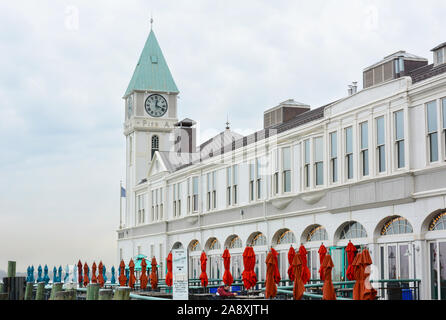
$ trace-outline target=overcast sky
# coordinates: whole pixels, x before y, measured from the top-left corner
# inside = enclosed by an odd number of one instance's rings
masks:
[[[430,49],[446,40],[445,28],[446,4],[445,0],[411,1],[316,1],[231,1],[177,1],[98,0],[90,1],[19,1],[0,1],[0,269],[6,270],[7,260],[17,260],[17,271],[25,271],[29,264],[62,265],[102,260],[109,270],[117,259],[116,229],[119,223],[119,180],[125,180],[123,121],[124,117],[124,103],[122,99],[150,29],[150,15],[154,18],[153,28],[180,92],[179,118],[189,117],[199,123],[202,141],[223,130],[228,115],[233,130],[246,134],[262,128],[263,111],[289,98],[318,107],[345,96],[348,84],[356,80],[362,88],[362,69],[401,49],[432,60]]]

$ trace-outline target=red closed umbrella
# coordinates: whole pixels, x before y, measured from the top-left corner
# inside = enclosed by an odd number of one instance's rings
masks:
[[[351,241],[350,240],[346,248],[347,256],[348,267],[346,272],[346,276],[348,280],[354,280],[354,275],[353,266],[352,264],[355,256],[355,252],[357,251],[356,247],[353,245]]]
[[[151,286],[153,290],[156,290],[158,282],[157,267],[157,262],[155,257],[153,257],[151,263],[151,271],[150,278]]]
[[[226,248],[223,253],[222,257],[223,259],[224,269],[225,269],[223,277],[223,281],[226,285],[231,286],[233,282],[233,277],[230,271],[230,259],[231,257],[228,249]]]
[[[290,281],[294,281],[295,277],[294,268],[293,263],[294,257],[296,254],[295,250],[291,245],[290,248],[288,252],[288,260],[289,264],[288,273],[289,279]],[[300,263],[300,258],[299,261]]]
[[[85,287],[89,284],[90,281],[88,275],[88,266],[86,262],[84,265],[84,276],[83,283]]]
[[[96,274],[97,267],[95,262],[93,262],[92,269],[92,275],[91,282],[93,283],[97,283],[97,279]]]
[[[201,271],[202,271],[200,276],[201,284],[204,288],[205,287],[208,285],[208,277],[206,273],[207,256],[206,255],[204,251],[201,254],[200,260],[201,264]]]
[[[129,279],[128,286],[132,288],[134,288],[134,285],[136,281],[136,278],[134,272],[135,265],[133,259],[131,259],[129,263]]]
[[[293,272],[295,276],[294,279],[293,292],[293,296],[294,300],[299,300],[302,298],[304,291],[305,293],[305,288],[301,278],[302,274],[302,263],[300,257],[300,255],[296,254],[295,254],[292,262]]]
[[[361,291],[361,300],[373,300],[376,298],[377,292],[372,286],[368,278],[369,278],[370,274],[370,269],[369,267],[372,263],[371,257],[369,252],[368,249],[364,249],[362,253],[362,256],[360,260],[361,270],[361,277],[363,280],[362,285],[363,287]]]
[[[98,270],[99,274],[97,280],[100,285],[100,287],[103,287],[105,282],[104,280],[103,273],[103,265],[101,260],[98,267]]]
[[[270,251],[267,256],[265,263],[266,263],[266,270],[265,291],[265,297],[266,299],[273,298],[276,296],[277,292],[277,286],[275,281],[275,277],[276,261],[277,261],[272,251]]]
[[[120,265],[120,274],[118,280],[119,280],[120,286],[126,286],[127,278],[125,275],[125,264],[123,260],[121,260]]]
[[[305,285],[310,279],[311,277],[311,274],[307,264],[307,252],[304,246],[302,245],[301,245],[298,252],[300,256],[302,264],[302,280]]]
[[[141,269],[140,284],[140,288],[142,289],[146,289],[148,282],[148,277],[146,271],[147,264],[145,258],[142,258],[141,265]]]
[[[353,273],[354,280],[356,280],[355,283],[353,290],[353,300],[361,300],[361,292],[363,287],[362,283],[364,279],[361,279],[361,266],[360,262],[362,254],[363,253],[358,253],[355,257],[352,263]]]
[[[250,279],[251,287],[254,287],[257,283],[257,278],[256,274],[254,270],[256,262],[256,256],[253,247],[249,247],[249,259],[250,275]]]
[[[242,273],[242,278],[244,285],[244,287],[248,290],[253,286],[252,281],[251,269],[252,259],[251,247],[247,246],[244,251],[242,257],[243,255],[243,260],[244,270]]]
[[[275,283],[278,284],[280,283],[281,278],[279,269],[278,264],[278,257],[279,253],[273,248],[271,248],[271,252],[273,253],[275,261],[274,278]]]
[[[324,276],[324,284],[322,289],[323,295],[323,300],[336,300],[336,295],[332,280],[332,269],[334,266],[330,255],[328,253],[324,258],[323,264]]]
[[[78,281],[79,287],[82,287],[82,279],[83,281],[82,272],[82,264],[80,260],[79,260],[77,265],[78,269]]]
[[[165,280],[167,286],[172,286],[173,277],[172,276],[172,252],[169,252],[169,253],[166,260],[167,270],[167,272]]]
[[[327,252],[327,250],[326,248],[322,243],[318,251],[319,255],[320,263],[320,268],[319,270],[320,278],[323,282],[324,278],[323,261],[325,256]]]

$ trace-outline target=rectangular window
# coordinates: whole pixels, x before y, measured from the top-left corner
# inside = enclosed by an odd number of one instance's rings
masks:
[[[155,193],[153,189],[151,192],[152,204],[151,217],[151,221],[154,221],[155,219],[155,204],[156,200],[155,197]]]
[[[368,142],[368,122],[364,122],[360,124],[361,144],[361,160],[362,172],[362,176],[368,176],[369,174],[369,163]]]
[[[212,204],[213,209],[216,209],[216,171],[213,171],[212,174]]]
[[[376,117],[377,137],[377,150],[378,168],[378,172],[383,172],[386,170],[385,157],[385,133],[384,116],[377,118]]]
[[[439,49],[436,53],[437,59],[437,64],[442,64],[444,61],[443,49]]]
[[[198,200],[199,190],[198,181],[198,177],[193,177],[192,181],[193,185],[193,209],[192,207],[193,212],[197,212],[198,210]]]
[[[352,127],[349,127],[345,129],[345,136],[346,142],[345,151],[346,167],[347,179],[352,179],[353,177],[353,144]]]
[[[316,186],[323,185],[323,138],[321,137],[317,137],[319,138],[314,138],[313,142],[314,144],[314,156],[315,176],[315,184]]]
[[[232,178],[232,172],[231,167],[229,167],[226,169],[227,177],[227,192],[226,197],[227,195],[227,204],[228,206],[231,205],[231,196]]]
[[[337,132],[334,132],[330,133],[330,160],[331,178],[331,182],[335,183],[338,179],[338,175],[337,154]]]
[[[282,171],[283,181],[283,192],[290,192],[291,190],[291,149],[290,147],[286,147],[282,149],[282,167],[283,173]]]
[[[256,189],[257,199],[260,199],[262,194],[261,191],[261,185],[262,187],[261,180],[261,167],[260,158],[257,158],[256,161]]]
[[[191,213],[191,207],[192,209],[191,202],[191,178],[188,178],[187,181],[187,213]]]
[[[182,183],[178,183],[177,186],[177,216],[181,216],[181,186]]]
[[[274,151],[274,165],[273,184],[273,190],[274,194],[278,194],[279,192],[279,150],[277,149],[275,150]]]
[[[307,189],[310,185],[310,139],[309,141],[308,139],[304,141],[304,184]]]
[[[233,176],[232,183],[233,183],[232,187],[233,191],[233,204],[236,205],[238,201],[238,187],[237,189],[238,183],[238,165],[234,165],[232,170]]]
[[[438,143],[437,120],[437,108],[436,101],[433,101],[427,104],[427,134],[429,149],[429,156],[430,162],[434,162],[438,161]]]
[[[211,208],[212,203],[211,188],[211,173],[207,173],[206,177],[207,187],[206,199],[207,205],[207,210],[209,211]]]
[[[404,114],[402,110],[394,113],[395,117],[395,140],[397,167],[398,168],[403,168],[405,165],[405,160],[404,139]]]
[[[254,165],[255,164],[251,163],[249,165],[249,173],[250,171],[249,180],[249,193],[250,201],[252,201],[254,200],[254,196],[255,192],[254,187],[255,176]]]

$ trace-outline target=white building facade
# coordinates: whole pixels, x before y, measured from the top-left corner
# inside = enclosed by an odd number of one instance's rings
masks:
[[[189,119],[177,121],[177,90],[152,30],[124,98],[126,117],[124,128],[127,146],[126,185],[127,199],[118,235],[118,258],[127,262],[139,254],[155,256],[160,265],[160,277],[165,276],[165,260],[171,248],[188,247],[190,278],[199,278],[200,271],[199,257],[203,249],[208,254],[208,278],[221,278],[224,270],[221,256],[226,246],[231,252],[231,270],[235,279],[240,277],[243,270],[242,255],[245,246],[252,245],[257,255],[256,273],[260,281],[265,279],[265,260],[268,249],[272,246],[280,253],[279,265],[282,279],[287,279],[287,254],[291,244],[296,250],[302,243],[309,252],[308,261],[313,280],[318,279],[319,259],[317,251],[322,243],[329,249],[335,265],[333,280],[345,280],[346,264],[345,247],[350,240],[356,246],[368,247],[379,279],[421,279],[420,298],[425,299],[446,299],[446,119],[446,43],[433,49],[434,62],[400,51],[364,70],[364,88],[358,91],[354,85],[346,97],[316,109],[290,99],[264,113],[265,128],[247,137],[239,135],[228,128],[213,139],[195,147],[195,122]]]

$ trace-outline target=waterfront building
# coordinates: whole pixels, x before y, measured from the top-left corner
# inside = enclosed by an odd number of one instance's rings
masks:
[[[229,125],[213,139],[196,146],[196,121],[187,118],[182,120],[177,118],[179,92],[152,29],[124,96],[125,114],[124,133],[126,141],[126,202],[121,224],[118,230],[118,257],[126,262],[140,254],[155,256],[160,265],[160,278],[165,276],[165,259],[172,248],[188,248],[190,278],[199,278],[200,271],[199,257],[203,249],[208,254],[208,278],[221,278],[224,270],[221,256],[225,248],[229,248],[232,257],[231,268],[234,278],[239,278],[243,270],[242,253],[246,245],[253,246],[257,256],[256,271],[259,280],[265,280],[265,260],[268,249],[272,246],[280,253],[279,264],[282,278],[287,279],[287,251],[292,244],[296,249],[302,244],[309,250],[308,261],[313,279],[318,279],[319,260],[317,251],[322,243],[329,249],[334,262],[333,281],[345,279],[346,265],[345,248],[350,239],[357,247],[368,247],[379,279],[421,279],[420,294],[421,299],[446,299],[446,69],[446,42],[433,48],[433,61],[402,51],[391,54],[363,71],[363,89],[358,89],[357,83],[350,85],[345,97],[322,106],[312,106],[289,99],[264,112],[264,128],[248,136],[243,136],[231,130]]]

